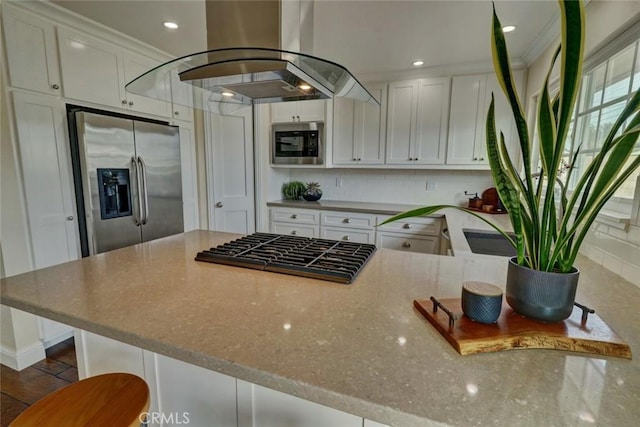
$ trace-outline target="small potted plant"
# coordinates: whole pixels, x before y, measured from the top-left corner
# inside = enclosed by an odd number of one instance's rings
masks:
[[[311,182],[306,184],[306,188],[302,195],[303,198],[307,201],[316,201],[320,199],[322,195],[322,191],[318,182]]]
[[[385,223],[409,217],[431,214],[443,208],[454,208],[463,210],[492,226],[516,248],[517,255],[509,260],[506,282],[506,300],[515,312],[534,319],[551,322],[564,320],[572,314],[579,272],[574,263],[581,245],[599,212],[622,184],[640,165],[640,155],[634,159],[632,155],[638,148],[638,137],[640,133],[640,90],[635,93],[621,112],[589,165],[579,172],[575,168],[577,152],[567,166],[563,168],[563,157],[568,139],[572,115],[579,92],[582,75],[584,32],[584,5],[582,1],[560,0],[562,38],[553,58],[540,93],[535,123],[527,124],[519,95],[516,90],[501,24],[494,10],[491,37],[494,67],[498,81],[511,107],[516,124],[523,170],[519,171],[508,153],[504,135],[496,130],[493,96],[486,121],[487,149],[491,172],[499,196],[507,210],[515,238],[508,236],[506,232],[480,216],[462,207],[445,205],[431,206],[401,213],[389,219]],[[538,127],[541,170],[533,163],[529,138],[533,124]],[[549,82],[554,63],[559,57],[561,62],[560,85],[559,92],[554,96],[550,93]],[[576,185],[569,191],[569,183],[573,173]],[[555,191],[557,181],[561,183],[559,196]]]
[[[298,181],[291,181],[283,184],[281,190],[283,199],[288,200],[299,200],[302,196],[306,188],[305,183]]]

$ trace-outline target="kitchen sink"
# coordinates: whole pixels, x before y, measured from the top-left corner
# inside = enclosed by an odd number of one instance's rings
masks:
[[[490,255],[511,257],[516,255],[516,250],[509,242],[506,238],[496,231],[464,229],[463,230],[465,237],[469,244],[470,248],[473,253]],[[512,239],[514,237],[513,233],[507,233]]]

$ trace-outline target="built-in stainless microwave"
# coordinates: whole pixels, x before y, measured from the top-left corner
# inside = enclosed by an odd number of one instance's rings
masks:
[[[272,125],[272,134],[271,143],[273,164],[307,164],[318,165],[323,164],[324,136],[324,123],[317,122],[277,124]]]

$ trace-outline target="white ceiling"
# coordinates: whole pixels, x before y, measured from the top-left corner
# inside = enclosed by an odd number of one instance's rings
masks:
[[[365,0],[315,0],[313,52],[308,53],[342,64],[355,74],[368,76],[412,72],[412,60],[419,58],[425,61],[424,68],[435,69],[476,64],[491,64],[490,44],[491,2],[486,0],[449,1]],[[204,0],[137,0],[119,1],[89,0],[73,1],[52,1],[57,4],[177,56],[181,56],[206,49]],[[503,24],[513,24],[518,26],[517,30],[507,35],[507,42],[514,61],[531,61],[559,32],[557,19],[558,9],[556,0],[496,0],[496,10]],[[160,23],[166,20],[173,20],[181,26],[177,31],[165,30]]]

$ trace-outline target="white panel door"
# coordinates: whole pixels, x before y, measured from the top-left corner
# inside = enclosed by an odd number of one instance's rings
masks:
[[[164,414],[166,418],[158,423],[150,422],[149,426],[157,426],[168,427],[189,425],[198,426],[237,427],[236,394],[236,382],[235,378],[148,351],[144,351],[145,377],[151,392],[151,412]]]
[[[114,107],[126,108],[127,104],[126,95],[124,89],[125,83],[122,51],[110,43],[67,28],[58,27],[59,48],[61,64],[62,78],[65,97],[87,101]]]
[[[183,209],[184,231],[190,231],[199,228],[199,217],[198,202],[196,153],[194,127],[192,122],[176,121],[173,123],[179,126],[182,185]]]
[[[126,93],[127,106],[130,110],[142,112],[159,116],[167,117],[171,117],[171,103],[167,101],[171,99],[170,89],[170,82],[168,78],[164,81],[158,82],[155,87],[156,91],[152,94],[156,97],[156,99],[131,93]],[[148,57],[133,52],[125,51],[123,57],[125,85],[141,75],[142,75],[161,64],[160,62]]]
[[[480,117],[480,105],[484,100],[486,81],[486,75],[479,75],[459,76],[453,77],[451,99],[447,156],[446,164],[481,164],[476,146],[482,143],[478,138],[477,133],[479,125],[478,121]]]
[[[413,155],[415,164],[444,164],[445,160],[450,91],[450,81],[447,77],[440,79],[420,79],[418,92],[417,127],[415,145]]]
[[[238,427],[325,427],[329,426],[352,427],[362,427],[364,420],[360,417],[280,392],[237,379],[238,401]]]
[[[389,93],[387,115],[386,164],[413,164],[413,142],[415,138],[416,126],[415,120],[416,115],[418,91],[418,80],[394,82],[389,84]]]
[[[354,132],[354,139],[358,148],[357,152],[358,164],[383,164],[385,159],[386,125],[387,103],[387,85],[368,86],[368,89],[375,98],[379,101],[380,105],[355,101]]]
[[[207,155],[207,168],[209,215],[210,228],[214,230],[247,234],[253,233],[255,228],[254,174],[252,109],[247,106],[239,109],[231,115],[225,115],[209,113],[206,127]]]
[[[280,122],[292,122],[296,121],[296,116],[298,113],[297,102],[282,102],[271,104],[271,123]]]
[[[64,104],[56,98],[46,95],[14,93],[13,100],[25,194],[29,227],[34,258],[34,268],[42,268],[79,258],[76,215],[73,197],[70,156],[65,134]]]
[[[2,19],[4,30],[10,86],[28,89],[50,94],[60,95],[60,73],[54,25],[22,11],[16,10],[10,7],[3,7]]]

